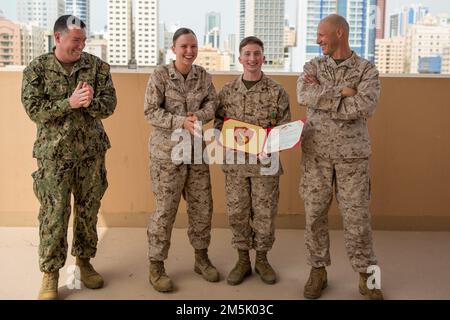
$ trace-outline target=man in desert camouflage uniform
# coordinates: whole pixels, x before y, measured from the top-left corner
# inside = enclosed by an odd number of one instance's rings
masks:
[[[44,275],[38,299],[57,299],[59,269],[64,266],[67,254],[67,233],[69,217],[71,212],[70,197],[74,194],[74,234],[71,254],[76,257],[76,263],[80,269],[81,281],[89,288],[99,288],[103,286],[103,279],[93,268],[89,261],[96,254],[97,244],[97,216],[101,199],[107,188],[105,161],[105,152],[111,145],[100,120],[112,115],[116,105],[116,94],[111,78],[109,65],[92,55],[82,52],[86,38],[85,24],[81,20],[67,15],[59,18],[55,23],[54,32],[56,46],[52,52],[41,56],[33,60],[23,73],[22,102],[28,115],[37,125],[37,139],[34,145],[33,156],[37,159],[38,169],[32,175],[34,179],[34,191],[40,203],[39,220],[40,243],[39,248],[39,261],[40,269]]]
[[[172,281],[165,272],[164,261],[168,256],[171,234],[181,196],[185,198],[187,204],[188,224],[188,237],[195,250],[195,258],[194,271],[210,282],[219,281],[219,273],[209,260],[207,253],[210,242],[211,221],[213,209],[209,168],[208,164],[195,162],[181,163],[174,162],[171,156],[172,150],[179,142],[170,140],[172,135],[177,129],[186,129],[193,134],[193,123],[198,120],[205,124],[213,119],[217,103],[217,95],[210,75],[202,67],[192,64],[197,54],[197,40],[193,31],[187,28],[181,28],[174,33],[172,49],[176,55],[176,61],[168,65],[160,66],[150,75],[146,92],[144,110],[146,120],[152,125],[153,129],[149,140],[150,162],[150,172],[155,202],[155,211],[151,217],[147,232],[149,245],[149,281],[158,292],[169,292],[173,290]],[[189,139],[193,140],[190,134]]]
[[[238,251],[238,261],[228,276],[227,281],[229,285],[236,285],[241,283],[245,277],[251,274],[251,265],[249,257],[249,249],[256,249],[256,259],[255,270],[266,284],[272,284],[276,282],[276,274],[267,259],[267,252],[272,248],[275,238],[275,219],[278,207],[279,191],[279,177],[282,173],[281,166],[270,175],[265,175],[263,170],[266,166],[259,161],[255,164],[250,164],[250,157],[245,156],[245,164],[224,164],[222,167],[225,174],[227,207],[229,222],[233,233],[232,244]],[[264,49],[262,41],[255,37],[247,37],[241,41],[239,62],[243,65],[244,71],[243,75],[225,85],[219,94],[219,107],[216,113],[215,127],[220,130],[226,117],[267,128],[283,124],[289,122],[291,117],[290,112],[288,94],[280,85],[269,78],[261,71],[264,60]]]
[[[360,274],[359,291],[369,299],[383,299],[382,293],[379,289],[369,290],[367,286],[367,268],[378,263],[373,251],[369,208],[370,193],[369,158],[371,151],[366,119],[374,113],[380,95],[380,84],[376,67],[368,61],[360,57],[350,49],[348,42],[349,28],[347,21],[343,17],[336,15],[330,15],[322,20],[318,27],[317,43],[321,46],[324,56],[318,57],[305,64],[303,72],[298,80],[297,93],[299,104],[307,107],[307,122],[304,129],[302,144],[302,163],[303,175],[300,187],[300,193],[305,202],[306,224],[305,236],[308,253],[308,262],[312,267],[310,276],[304,290],[304,296],[308,298],[318,298],[327,284],[326,266],[330,265],[328,222],[327,213],[333,197],[333,187],[343,217],[345,246],[353,269]]]

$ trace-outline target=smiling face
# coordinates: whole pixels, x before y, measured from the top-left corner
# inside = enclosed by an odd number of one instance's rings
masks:
[[[197,38],[193,34],[189,33],[188,34],[184,34],[178,37],[172,47],[172,51],[176,56],[176,64],[184,69],[190,69],[197,56],[198,52],[198,45]]]
[[[263,65],[265,61],[265,59],[262,47],[259,44],[249,43],[241,49],[239,59],[239,61],[243,66],[245,72],[255,73],[256,72],[260,72]]]
[[[57,32],[54,34],[55,38],[56,50],[56,55],[59,60],[64,63],[73,63],[79,60],[81,57],[82,52],[85,46],[86,38],[86,30],[81,28],[72,27],[63,32]]]
[[[327,22],[321,22],[318,27],[317,34],[317,43],[321,48],[324,55],[332,56],[339,46],[339,40],[336,28],[333,28],[331,24]]]

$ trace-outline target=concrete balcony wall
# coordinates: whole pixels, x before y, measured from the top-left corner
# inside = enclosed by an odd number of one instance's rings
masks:
[[[382,95],[375,115],[370,121],[370,131],[373,154],[371,161],[372,191],[371,211],[374,228],[389,230],[450,230],[450,99],[450,77],[382,77]],[[145,226],[154,207],[154,200],[151,192],[148,168],[149,160],[147,142],[151,128],[143,118],[143,102],[148,74],[138,73],[113,73],[119,101],[116,111],[104,124],[113,146],[107,153],[107,163],[109,186],[102,203],[99,225],[117,227]],[[0,226],[36,226],[39,205],[33,193],[31,173],[36,169],[36,161],[32,157],[32,148],[36,133],[35,125],[27,116],[20,102],[21,72],[0,72]],[[303,203],[298,194],[300,175],[300,148],[283,152],[282,157],[285,173],[281,179],[281,191],[279,207],[278,228],[304,228],[304,212]],[[213,227],[227,227],[224,182],[224,177],[218,165],[211,165],[214,205]],[[271,76],[286,88],[290,96],[293,119],[305,117],[305,109],[297,106],[295,93],[297,74]],[[330,212],[330,228],[341,228],[341,218],[334,202]],[[213,76],[217,91],[236,74],[217,74]],[[185,203],[181,201],[176,227],[186,226]]]

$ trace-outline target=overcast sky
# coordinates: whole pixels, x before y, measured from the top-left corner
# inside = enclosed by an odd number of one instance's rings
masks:
[[[193,0],[189,1],[183,0],[160,0],[160,20],[169,25],[178,22],[182,25],[190,27],[201,37],[203,36],[205,24],[205,13],[211,11],[221,12],[222,28],[223,32],[221,37],[226,37],[228,34],[237,33],[239,0]],[[450,13],[450,0],[386,0],[387,4],[387,15],[403,6],[408,4],[419,3],[429,7],[431,12],[435,14],[443,12]],[[106,23],[106,17],[107,13],[106,6],[107,0],[91,0],[91,30],[95,32],[103,30]],[[0,8],[8,18],[15,20],[17,16],[16,9],[16,1],[10,0],[0,0]],[[286,0],[286,14],[290,21],[290,24],[294,26],[296,14],[295,10],[297,1],[305,1],[303,0]]]

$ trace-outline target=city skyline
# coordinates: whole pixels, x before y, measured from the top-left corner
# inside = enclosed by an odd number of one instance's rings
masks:
[[[211,11],[220,12],[222,20],[222,39],[224,39],[230,34],[239,34],[239,0],[230,1],[208,0],[195,0],[196,6],[192,9],[192,2],[188,2],[180,0],[160,1],[160,14],[159,21],[169,25],[176,23],[191,27],[198,35],[203,43],[205,24],[205,14]],[[421,4],[430,8],[430,13],[437,14],[445,12],[450,14],[450,2],[433,0],[386,0],[386,13],[385,22],[389,23],[389,16],[399,10],[404,6],[412,4]],[[90,8],[91,12],[95,12],[95,17],[91,17],[91,33],[102,32],[107,24],[107,0],[90,1]],[[17,20],[17,1],[4,0],[0,0],[0,8],[6,17],[14,21]],[[296,19],[296,9],[297,1],[306,1],[304,0],[286,0],[286,13],[291,25],[295,25]],[[196,9],[202,7],[202,11]],[[386,30],[388,29],[388,25],[386,25]]]
[[[383,28],[375,30],[376,0],[336,0],[324,2],[317,0],[237,0],[228,2],[227,10],[218,7],[217,1],[209,1],[209,6],[202,7],[203,12],[197,10],[194,15],[181,8],[170,10],[164,9],[164,5],[172,5],[177,1],[139,0],[130,0],[124,1],[108,0],[107,11],[107,34],[99,34],[92,42],[88,40],[89,50],[103,53],[108,50],[107,61],[114,66],[125,66],[134,62],[136,66],[151,67],[170,61],[171,32],[182,25],[191,28],[196,32],[202,52],[201,56],[207,66],[212,70],[217,70],[219,65],[233,66],[233,70],[239,70],[240,65],[235,63],[233,56],[236,52],[236,46],[244,36],[257,35],[265,42],[267,63],[265,70],[301,71],[303,64],[313,57],[322,54],[316,44],[316,34],[315,27],[321,18],[333,12],[346,16],[351,27],[350,40],[351,48],[361,56],[371,61],[375,61],[375,32],[380,41]],[[429,40],[430,50],[409,45],[413,35],[406,35],[405,24],[414,25],[421,20],[431,21],[432,17],[425,16],[428,12],[435,16],[442,13],[449,15],[446,9],[450,5],[430,6],[426,3],[436,5],[437,1],[388,0],[379,2],[380,8],[385,4],[384,34],[386,38],[395,35],[408,36],[407,40],[399,40],[410,46],[405,51],[391,42],[379,42],[377,53],[385,56],[378,58],[378,63],[388,61],[390,48],[404,52],[404,71],[416,73],[418,68],[424,70],[423,65],[434,64],[433,70],[439,70],[448,60],[445,49],[450,46],[450,42],[434,41],[427,36],[416,43],[423,46]],[[81,9],[81,4],[89,4],[89,0],[21,0],[16,2],[17,21],[9,16],[3,5],[5,0],[0,0],[0,10],[4,11],[5,18],[23,23],[37,22],[42,29],[30,29],[30,25],[20,25],[21,38],[31,40],[22,43],[22,61],[27,61],[25,55],[33,56],[34,43],[47,43],[46,47],[50,47],[51,34],[49,21],[56,19],[45,14],[47,10],[65,5],[65,12],[70,13],[71,3],[76,3]],[[176,10],[186,11],[181,20],[164,20],[164,12],[169,12],[171,18],[176,17]],[[443,39],[447,39],[448,27],[443,27],[442,32],[434,28],[427,33],[442,33]],[[292,31],[292,45],[284,45],[285,37]],[[185,21],[196,18],[196,23],[204,26],[195,28]],[[386,65],[385,70],[400,68],[400,64],[394,65]],[[450,27],[450,19],[444,17],[440,21]],[[197,0],[196,4],[205,3],[206,0]],[[159,37],[163,37],[165,41],[157,43]],[[128,11],[121,6],[127,2]],[[288,13],[297,18],[288,19]],[[198,14],[203,14],[202,19],[197,19]],[[97,33],[94,26],[91,34]],[[38,33],[47,30],[47,35]],[[87,13],[83,8],[79,14]],[[418,37],[424,37],[421,30]],[[229,39],[235,41],[231,46]],[[432,55],[441,55],[438,59]],[[202,46],[209,42],[210,46]],[[92,4],[89,9],[94,11]],[[232,8],[232,3],[238,7]],[[99,4],[102,0],[94,2]],[[45,3],[47,8],[41,6]],[[100,18],[96,15],[94,20]],[[210,49],[211,45],[216,51]]]

